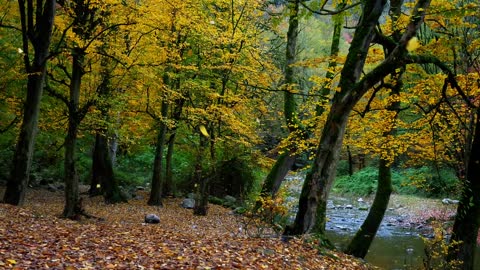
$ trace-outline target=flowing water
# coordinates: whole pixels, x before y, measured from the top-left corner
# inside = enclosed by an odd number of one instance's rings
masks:
[[[365,259],[365,260],[374,265],[386,269],[422,269],[424,254],[424,243],[421,236],[428,237],[429,232],[423,227],[419,225],[405,224],[402,217],[395,213],[394,209],[387,210],[387,212]],[[341,198],[334,198],[329,203],[329,207],[327,214],[329,220],[326,225],[328,238],[341,250],[345,248],[362,223],[369,211],[359,210],[364,208],[353,203],[351,205],[347,199]],[[476,255],[476,269],[480,269],[480,248],[477,246]],[[339,207],[334,202],[336,201],[342,202]]]
[[[423,269],[424,247],[424,243],[421,237],[431,237],[431,233],[427,227],[423,224],[413,224],[409,223],[394,208],[389,208],[386,213],[381,225],[365,259],[368,262],[383,269]],[[327,236],[340,250],[344,249],[363,222],[368,214],[369,204],[358,198],[331,197],[327,206],[327,214],[328,220],[326,226]],[[476,254],[476,269],[480,269],[480,247],[477,247]],[[292,191],[293,194],[298,194],[300,189],[297,183]],[[295,200],[291,197],[290,201]]]

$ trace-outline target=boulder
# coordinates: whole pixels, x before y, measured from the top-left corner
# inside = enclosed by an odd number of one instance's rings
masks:
[[[151,224],[155,224],[160,223],[160,219],[157,215],[153,214],[147,214],[145,217],[145,223]]]
[[[195,205],[195,200],[192,198],[186,198],[182,201],[181,206],[184,208],[189,209],[193,209]]]
[[[459,202],[459,200],[456,200],[448,198],[444,198],[443,200],[442,198],[442,203],[446,205],[454,204],[458,204]]]
[[[57,187],[54,186],[56,185],[50,184],[47,185],[47,190],[51,192],[56,192],[58,190]]]
[[[224,198],[225,204],[228,206],[234,206],[237,200],[235,197],[228,195],[227,194]]]

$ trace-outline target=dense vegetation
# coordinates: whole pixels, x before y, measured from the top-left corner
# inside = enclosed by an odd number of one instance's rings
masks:
[[[0,182],[5,184],[4,204],[25,205],[27,189],[39,187],[63,189],[65,194],[62,216],[74,220],[90,215],[84,206],[80,186],[89,185],[88,196],[102,195],[106,204],[127,202],[138,188],[148,190],[148,206],[163,206],[165,198],[189,196],[195,199],[194,215],[208,215],[208,201],[235,207],[246,215],[258,216],[286,236],[313,235],[325,246],[326,205],[330,191],[375,197],[369,215],[344,252],[359,257],[365,256],[386,211],[391,193],[459,199],[459,203],[445,260],[449,266],[473,269],[473,254],[480,225],[480,99],[479,5],[474,1],[417,0],[314,1],[214,0],[163,1],[75,0],[2,1],[0,7],[0,144]],[[281,185],[289,170],[303,170],[306,174],[293,224],[275,222],[283,215]],[[236,203],[227,202],[233,195]]]

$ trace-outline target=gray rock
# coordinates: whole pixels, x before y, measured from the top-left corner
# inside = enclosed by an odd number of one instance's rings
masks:
[[[181,206],[184,208],[189,209],[193,209],[195,205],[195,200],[192,198],[186,198],[182,201]]]
[[[137,195],[132,199],[137,200],[142,200],[145,198],[141,195]]]
[[[442,203],[446,205],[454,204],[458,204],[459,202],[459,200],[450,199],[448,198],[444,198],[443,200],[442,198]]]
[[[145,217],[145,223],[154,224],[160,223],[160,219],[157,215],[153,214],[147,214]]]
[[[227,203],[231,205],[235,204],[237,200],[235,197],[228,195],[227,194],[224,198],[224,199],[226,202]]]
[[[353,209],[353,205],[347,204],[347,206],[346,204],[344,208],[347,209]]]
[[[56,190],[62,190],[62,192],[65,188],[65,184],[61,183],[59,184],[58,184],[56,188],[58,189]]]
[[[123,187],[120,187],[120,192],[121,196],[128,200],[132,199],[133,198],[133,194],[130,191]]]
[[[57,187],[56,187],[52,184],[48,184],[47,186],[47,190],[51,192],[56,192],[58,190]]]

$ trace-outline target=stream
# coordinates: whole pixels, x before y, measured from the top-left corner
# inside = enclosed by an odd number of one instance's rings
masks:
[[[374,265],[386,269],[417,269],[422,266],[423,250],[424,245],[420,235],[422,233],[418,227],[413,227],[408,224],[403,224],[403,218],[396,214],[393,209],[389,209],[385,216],[367,255],[365,260]],[[334,197],[329,201],[327,213],[328,221],[326,225],[327,236],[340,250],[344,249],[363,222],[368,213],[368,204],[363,202],[352,202],[348,199],[339,197]]]
[[[424,243],[420,236],[427,237],[432,237],[431,230],[423,224],[411,224],[407,222],[403,216],[397,213],[397,209],[389,208],[384,217],[380,227],[365,259],[368,262],[383,269],[422,269],[423,265],[424,251]],[[339,196],[331,196],[327,205],[327,217],[326,232],[328,239],[332,241],[339,250],[343,250],[364,221],[368,213],[370,203],[361,198],[346,198]],[[299,194],[300,189],[298,185],[299,176],[294,176],[290,179],[297,183],[289,186],[292,195]],[[480,269],[480,247],[477,246],[476,255],[475,269]],[[297,199],[289,197],[289,202]],[[297,211],[292,208],[293,215]]]

